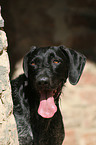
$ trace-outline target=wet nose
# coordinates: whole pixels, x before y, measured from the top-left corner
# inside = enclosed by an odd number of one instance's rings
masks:
[[[43,78],[39,78],[37,82],[38,86],[41,87],[45,87],[49,86],[49,78],[47,77],[41,77]]]

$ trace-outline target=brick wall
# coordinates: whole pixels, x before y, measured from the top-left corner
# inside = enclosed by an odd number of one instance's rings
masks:
[[[64,145],[96,145],[96,66],[94,63],[88,62],[87,61],[84,72],[79,82],[75,87],[68,83],[70,82],[66,83],[66,87],[63,90],[63,92],[61,98],[61,108],[65,126],[65,131],[66,133],[65,138]]]

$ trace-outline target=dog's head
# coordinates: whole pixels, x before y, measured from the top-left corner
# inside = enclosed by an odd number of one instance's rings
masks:
[[[78,82],[82,73],[86,60],[85,56],[71,49],[67,48],[66,48],[63,46],[41,47],[40,48],[33,46],[30,51],[25,55],[23,64],[24,72],[29,81],[32,85],[34,84],[36,90],[39,92],[40,96],[40,104],[38,110],[38,112],[42,117],[49,118],[53,116],[57,110],[57,108],[54,102],[54,99],[57,99],[59,96],[61,92],[62,87],[66,81],[67,78],[69,78],[69,80],[72,85],[76,85]]]

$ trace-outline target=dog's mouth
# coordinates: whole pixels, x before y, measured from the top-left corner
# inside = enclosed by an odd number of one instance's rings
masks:
[[[48,90],[41,90],[40,93],[40,102],[38,110],[38,114],[44,118],[50,118],[54,116],[54,115],[57,111],[57,107],[55,103],[55,98],[56,100],[59,96],[61,92],[61,83],[57,89],[52,91]]]

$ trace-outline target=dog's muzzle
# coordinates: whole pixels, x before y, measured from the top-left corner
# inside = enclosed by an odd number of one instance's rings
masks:
[[[39,79],[38,78],[37,84],[40,96],[40,103],[38,109],[38,114],[44,118],[50,118],[54,116],[54,115],[57,111],[57,106],[55,104],[54,100],[57,99],[61,92],[61,82],[58,88],[54,89],[49,89],[50,87],[50,82],[48,78],[47,77],[43,77]]]

